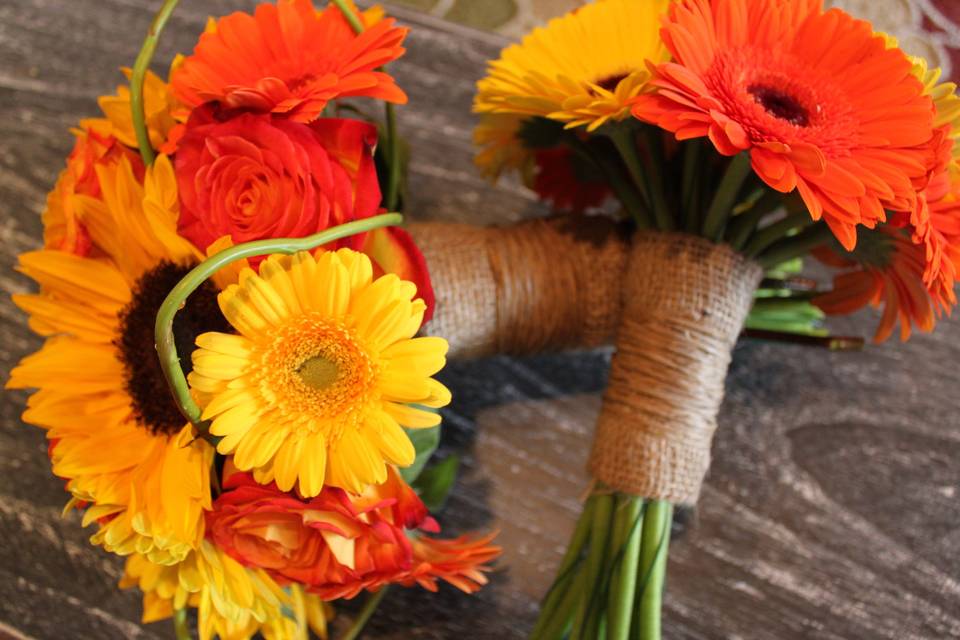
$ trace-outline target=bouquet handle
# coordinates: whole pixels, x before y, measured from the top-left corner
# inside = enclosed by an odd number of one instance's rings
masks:
[[[424,333],[448,338],[451,358],[472,358],[500,354],[520,355],[574,348],[590,348],[611,342],[619,322],[621,274],[626,261],[630,239],[625,226],[604,217],[568,216],[531,220],[500,227],[482,227],[458,223],[422,222],[407,226],[426,260],[437,297],[434,315]]]
[[[633,238],[623,284],[623,312],[617,333],[616,346],[589,465],[592,475],[608,487],[627,494],[674,503],[695,503],[710,462],[710,449],[732,349],[743,326],[763,274],[762,267],[723,244],[681,233],[639,232]]]

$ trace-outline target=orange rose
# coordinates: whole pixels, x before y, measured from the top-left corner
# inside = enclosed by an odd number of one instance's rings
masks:
[[[211,105],[194,110],[174,160],[181,201],[180,233],[203,251],[222,236],[229,236],[234,243],[280,237],[303,237],[342,223],[371,216],[379,210],[380,194],[372,153],[377,138],[374,125],[356,120],[320,119],[307,125],[264,114],[245,113],[221,120],[221,114]],[[344,246],[359,249],[363,241],[362,235],[344,240]]]

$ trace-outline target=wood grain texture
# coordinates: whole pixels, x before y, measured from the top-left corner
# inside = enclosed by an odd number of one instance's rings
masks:
[[[696,515],[671,547],[665,617],[667,639],[960,638],[960,403],[956,364],[960,358],[960,321],[944,321],[935,334],[848,355],[745,341],[735,351],[714,452],[715,460]],[[445,417],[442,453],[462,452],[466,468],[441,521],[449,532],[498,527],[506,552],[491,585],[476,598],[445,588],[435,595],[415,590],[394,590],[370,628],[367,638],[470,638],[508,640],[524,636],[569,535],[587,479],[583,469],[610,357],[602,351],[524,359],[497,358],[451,365],[441,376],[456,395]],[[121,80],[116,68],[133,60],[156,0],[5,0],[0,6],[0,241],[0,283],[6,293],[27,290],[30,284],[9,269],[18,253],[38,246],[42,203],[72,143],[67,128],[96,112],[95,98]],[[115,589],[121,562],[89,546],[76,518],[59,518],[65,498],[61,483],[50,475],[42,432],[19,421],[26,394],[6,393],[0,410],[0,622],[0,637],[16,632],[30,638],[169,638],[166,624],[141,626],[138,595]],[[411,212],[418,218],[492,223],[543,213],[515,182],[492,188],[471,167],[469,106],[474,82],[502,40],[400,11],[412,30],[408,55],[393,69],[412,99],[400,112],[400,126],[413,145]],[[206,17],[251,4],[217,0],[184,4],[172,20],[157,57],[163,60],[190,48]],[[0,303],[0,360],[4,373],[40,343],[27,329],[25,320],[4,295]],[[840,325],[849,329],[874,320],[860,317]]]

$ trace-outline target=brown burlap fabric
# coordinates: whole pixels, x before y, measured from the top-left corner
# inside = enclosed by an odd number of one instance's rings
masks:
[[[760,267],[729,248],[688,234],[641,232],[633,237],[623,282],[623,309],[608,383],[588,467],[595,478],[618,491],[678,503],[695,503],[710,462],[710,449],[732,349],[751,306],[753,294],[763,274]]]
[[[408,228],[425,257],[436,296],[434,317],[425,328],[425,334],[441,336],[449,340],[451,358],[470,358],[502,353],[518,355],[571,348],[589,348],[611,341],[619,321],[621,275],[626,259],[628,244],[625,227],[603,217],[567,216],[527,221],[504,227],[484,227],[453,223],[412,223]]]

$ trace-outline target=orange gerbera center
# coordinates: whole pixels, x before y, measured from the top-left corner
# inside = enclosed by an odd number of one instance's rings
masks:
[[[807,109],[791,95],[776,88],[765,86],[761,84],[753,84],[746,89],[754,98],[769,114],[797,126],[804,127],[808,125],[810,119]]]
[[[374,398],[378,367],[352,329],[338,321],[308,313],[281,328],[262,357],[258,383],[263,397],[275,400],[279,411],[288,416],[302,416],[311,433],[322,430],[329,436],[336,436],[345,425],[357,425],[363,417],[364,409]]]
[[[743,127],[752,142],[807,142],[815,145],[833,157],[846,155],[855,142],[852,135],[857,129],[852,105],[833,80],[788,54],[776,54],[753,47],[742,47],[719,52],[704,76],[704,82],[724,105],[724,111]]]

